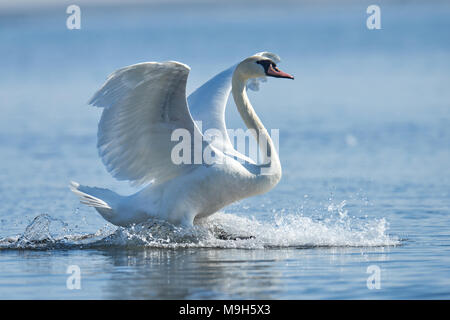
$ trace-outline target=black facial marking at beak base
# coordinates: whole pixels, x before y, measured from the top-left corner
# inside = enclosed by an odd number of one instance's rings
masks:
[[[293,76],[278,69],[275,63],[269,60],[259,60],[255,63],[261,64],[265,70],[265,74],[268,76],[279,78],[283,78],[294,79],[294,77]]]
[[[266,74],[267,74],[267,72],[269,68],[269,67],[273,62],[269,60],[259,60],[255,63],[257,63],[263,66],[264,69]]]

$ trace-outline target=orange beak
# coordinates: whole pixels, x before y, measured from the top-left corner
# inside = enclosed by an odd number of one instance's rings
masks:
[[[267,75],[270,76],[278,78],[283,78],[294,79],[294,76],[291,75],[280,70],[276,67],[274,68],[271,63],[268,68],[267,71]]]

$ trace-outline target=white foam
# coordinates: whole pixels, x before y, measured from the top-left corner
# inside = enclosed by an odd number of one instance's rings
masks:
[[[253,217],[242,217],[234,214],[218,213],[202,221],[193,228],[179,228],[163,223],[141,224],[128,229],[120,228],[99,244],[174,248],[182,247],[223,248],[238,248],[251,249],[274,248],[303,247],[357,247],[394,246],[400,244],[399,238],[387,234],[388,225],[385,219],[364,219],[350,218],[345,215],[341,215],[336,219],[328,218],[321,220],[317,220],[297,214],[290,214],[276,215],[271,221],[261,221]]]
[[[0,240],[0,248],[30,248],[37,249],[94,247],[103,248],[112,246],[127,247],[142,247],[175,248],[191,247],[206,248],[232,248],[255,249],[272,248],[351,247],[395,246],[401,243],[398,237],[387,234],[388,224],[384,218],[378,219],[373,219],[349,217],[344,209],[345,202],[335,206],[327,208],[329,212],[338,211],[338,216],[333,214],[315,219],[298,214],[276,214],[271,220],[260,220],[254,217],[246,217],[233,214],[217,213],[210,217],[201,221],[193,228],[187,228],[177,227],[162,221],[156,221],[140,224],[129,228],[103,229],[94,234],[79,235],[69,234],[56,237],[49,234],[49,224],[53,220],[46,216],[42,219],[34,219],[34,226],[37,221],[46,220],[45,228],[39,223],[40,228],[28,226],[26,232],[15,239],[11,238]],[[44,238],[37,234],[37,229],[46,234]],[[33,229],[33,237],[28,236]]]

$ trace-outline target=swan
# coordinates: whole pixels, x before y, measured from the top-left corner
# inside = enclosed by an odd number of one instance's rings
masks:
[[[80,198],[80,202],[97,210],[104,219],[115,225],[125,227],[152,219],[160,219],[179,226],[193,226],[196,220],[209,216],[233,202],[269,191],[280,181],[282,172],[279,158],[273,142],[251,104],[246,92],[247,86],[256,84],[250,82],[260,78],[271,77],[293,79],[295,78],[277,68],[279,57],[273,53],[261,52],[247,58],[212,78],[186,98],[186,84],[190,68],[186,65],[177,61],[140,63],[114,71],[88,103],[104,109],[98,127],[98,152],[109,173],[118,180],[129,180],[132,185],[144,187],[140,191],[129,196],[122,196],[108,189],[85,186],[75,182],[70,182],[70,189]],[[262,163],[257,163],[235,150],[227,133],[225,122],[225,110],[230,90],[242,119],[257,140],[259,149],[264,150]],[[180,140],[173,139],[173,134],[178,128],[199,139],[190,142],[188,152],[204,151],[208,149],[212,157],[209,162],[203,161],[173,161],[174,149]],[[219,134],[209,141],[202,133],[198,124],[205,130],[214,128]]]

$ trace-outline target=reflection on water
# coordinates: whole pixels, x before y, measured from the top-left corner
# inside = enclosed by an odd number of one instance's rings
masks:
[[[366,286],[366,267],[371,264],[378,264],[382,266],[389,261],[389,253],[391,249],[383,248],[360,249],[356,248],[326,249],[277,249],[255,250],[225,249],[152,249],[138,250],[111,249],[68,252],[62,251],[16,251],[0,252],[0,256],[3,261],[2,268],[9,263],[20,260],[21,262],[13,272],[16,276],[9,277],[8,284],[23,294],[42,288],[46,288],[45,298],[59,298],[70,299],[99,297],[113,299],[197,299],[254,298],[263,299],[328,297],[333,298],[352,296],[355,292],[336,292],[336,287],[346,281],[352,283],[356,290],[361,293],[361,297],[370,297],[371,293]],[[66,289],[66,267],[73,264],[79,265],[81,270],[81,291]],[[3,289],[0,293],[0,298],[9,298],[7,293]],[[44,275],[50,282],[42,281],[39,275]]]

